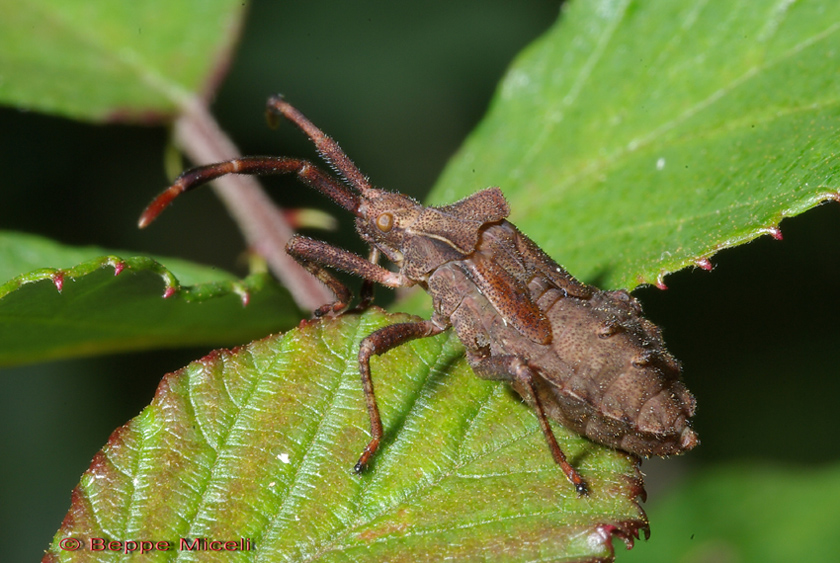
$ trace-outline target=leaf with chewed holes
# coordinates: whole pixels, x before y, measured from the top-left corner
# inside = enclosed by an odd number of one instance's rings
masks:
[[[356,362],[360,340],[381,326],[412,319],[374,309],[362,315],[351,314],[307,324],[284,335],[272,336],[233,351],[217,351],[164,378],[150,407],[113,434],[72,493],[72,505],[43,561],[109,561],[121,555],[90,551],[90,539],[170,541],[175,550],[150,557],[160,561],[210,555],[177,551],[181,538],[205,538],[211,541],[248,539],[252,550],[236,556],[238,561],[439,561],[445,559],[513,562],[538,560],[601,561],[613,557],[613,537],[631,541],[647,524],[637,498],[643,494],[637,463],[631,456],[595,444],[556,425],[553,429],[567,454],[591,485],[591,495],[581,499],[554,463],[533,412],[504,383],[477,379],[468,367],[459,340],[450,333],[411,342],[372,360],[372,370],[386,435],[383,445],[369,470],[359,477],[352,469],[367,440],[369,425]],[[82,541],[81,551],[62,551],[60,541],[69,536]]]
[[[166,266],[149,257],[117,257],[98,247],[69,247],[37,236],[18,233],[0,233],[0,347],[0,365],[4,365],[121,351],[193,345],[216,345],[237,343],[292,326],[299,320],[299,312],[288,293],[266,274],[254,274],[240,281],[225,272],[175,259],[165,259]],[[49,264],[48,269],[35,264]]]
[[[449,203],[486,186],[500,186],[511,201],[512,220],[578,278],[609,288],[661,283],[664,274],[694,265],[708,270],[715,252],[766,235],[780,237],[779,221],[840,197],[840,74],[837,70],[840,47],[840,3],[811,0],[755,3],[747,0],[700,2],[643,2],[599,0],[565,3],[559,23],[519,56],[500,86],[488,115],[446,170],[430,198],[434,203]]]

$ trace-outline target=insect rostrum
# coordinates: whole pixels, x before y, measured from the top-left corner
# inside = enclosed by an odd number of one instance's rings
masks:
[[[587,484],[561,451],[548,422],[548,417],[597,442],[643,457],[679,454],[697,445],[697,436],[689,425],[695,409],[695,400],[683,384],[679,362],[666,350],[658,328],[643,316],[639,302],[625,291],[603,291],[576,280],[506,219],[510,209],[499,188],[489,188],[448,206],[425,207],[407,196],[374,188],[338,145],[278,95],[268,99],[269,121],[285,116],[310,137],[325,160],[341,174],[341,181],[305,160],[285,157],[246,157],[188,170],[150,204],[139,220],[144,228],[179,194],[227,174],[295,174],[305,184],[321,192],[356,216],[356,230],[372,251],[368,259],[320,241],[295,235],[285,250],[334,292],[337,301],[320,307],[314,315],[339,314],[348,308],[352,294],[325,267],[343,270],[391,288],[419,285],[432,296],[434,311],[429,320],[392,325],[373,332],[360,343],[359,366],[371,427],[371,438],[355,467],[362,472],[377,451],[383,431],[370,370],[370,358],[413,339],[435,335],[452,327],[464,345],[469,362],[478,377],[508,381],[534,409],[553,457],[580,494],[587,493]],[[394,273],[377,264],[382,254],[399,268]],[[370,304],[370,293],[363,290],[362,308]]]

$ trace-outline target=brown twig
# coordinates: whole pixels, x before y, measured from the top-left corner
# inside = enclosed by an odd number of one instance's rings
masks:
[[[273,274],[288,288],[296,302],[302,309],[313,310],[324,304],[334,300],[328,289],[321,284],[285,252],[285,246],[294,232],[280,211],[266,194],[253,176],[228,175],[214,181],[214,189],[241,230],[249,246],[266,260]],[[180,149],[196,164],[200,165],[240,157],[239,152],[201,102],[197,100],[187,106],[174,124],[174,138]]]

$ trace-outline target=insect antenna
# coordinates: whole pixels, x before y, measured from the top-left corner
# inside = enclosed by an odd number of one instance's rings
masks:
[[[141,229],[149,224],[179,195],[227,174],[270,175],[281,174],[296,174],[302,182],[326,195],[343,208],[357,215],[361,197],[347,186],[306,160],[284,157],[263,157],[245,157],[194,168],[182,173],[170,187],[159,195],[146,209],[141,216],[138,224]],[[270,124],[275,126],[278,115],[285,117],[302,130],[313,142],[325,161],[331,164],[350,186],[356,188],[364,197],[372,191],[369,181],[343,152],[337,143],[318,128],[279,95],[269,98],[267,115]]]
[[[327,135],[311,122],[298,110],[286,101],[282,95],[278,94],[269,98],[267,105],[267,119],[272,127],[277,126],[277,115],[285,117],[305,133],[315,145],[322,158],[332,166],[345,180],[351,186],[355,188],[364,195],[368,194],[372,188],[368,179],[356,166],[350,158],[345,154],[336,141]]]

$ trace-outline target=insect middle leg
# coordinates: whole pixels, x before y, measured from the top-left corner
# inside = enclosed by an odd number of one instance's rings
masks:
[[[444,330],[431,320],[417,322],[401,323],[387,326],[372,333],[362,340],[358,357],[360,373],[368,412],[370,418],[371,438],[354,468],[357,473],[363,472],[378,449],[383,435],[383,428],[379,411],[375,396],[370,370],[370,358],[375,355],[379,355],[406,342],[415,339],[433,336],[440,333]]]
[[[579,495],[588,495],[588,487],[581,476],[568,461],[558,443],[547,418],[540,398],[534,383],[535,373],[525,360],[518,356],[508,355],[506,356],[490,356],[482,358],[471,357],[471,363],[475,374],[483,378],[510,381],[511,377],[525,388],[532,399],[541,428],[554,460],[560,467],[569,481],[574,485]]]
[[[360,291],[360,300],[356,307],[352,311],[364,311],[368,309],[374,298],[374,281],[369,279],[364,279]],[[380,258],[380,252],[376,247],[372,247],[368,259],[369,262],[377,266]]]

